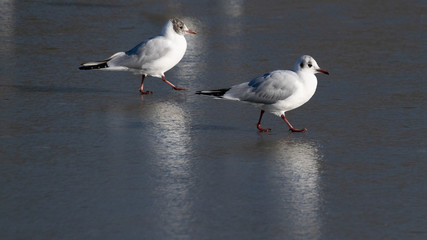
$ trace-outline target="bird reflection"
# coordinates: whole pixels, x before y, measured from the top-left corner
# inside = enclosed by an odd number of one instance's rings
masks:
[[[191,179],[191,166],[189,154],[191,153],[192,149],[190,131],[191,121],[191,117],[187,112],[180,98],[182,96],[176,96],[176,99],[170,99],[162,101],[152,102],[141,114],[142,122],[150,122],[155,124],[146,131],[149,137],[145,136],[144,139],[149,141],[149,148],[156,158],[150,160],[156,166],[155,168],[157,179],[155,194],[158,194],[159,203],[168,211],[162,211],[158,214],[166,214],[163,219],[168,219],[168,225],[172,225],[183,220],[187,217],[189,210],[186,204],[188,196],[189,189],[193,183],[188,179]]]
[[[187,151],[191,148],[189,130],[191,121],[191,117],[183,108],[182,103],[174,101],[174,99],[152,103],[148,109],[145,109],[143,115],[141,115],[143,121],[151,121],[155,126],[151,129],[152,145],[153,143],[152,150],[156,151],[157,155],[161,158],[168,159],[173,159],[173,163],[183,163]]]
[[[282,209],[286,223],[290,218],[293,223],[291,231],[296,235],[310,236],[309,239],[313,239],[318,238],[320,234],[321,224],[319,213],[321,201],[321,196],[319,183],[320,179],[319,174],[319,163],[323,156],[315,143],[301,139],[286,138],[275,142],[267,142],[263,141],[262,145],[269,144],[271,148],[269,151],[270,157],[274,160],[270,166],[270,171],[273,177],[271,180],[271,186],[277,190],[277,197],[282,198],[283,206],[277,206],[278,212]]]

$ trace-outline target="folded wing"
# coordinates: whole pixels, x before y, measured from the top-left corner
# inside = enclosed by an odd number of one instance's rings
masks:
[[[297,83],[297,76],[295,72],[286,70],[277,70],[256,78],[249,82],[248,82],[233,86],[230,90],[225,93],[224,98],[234,100],[238,100],[247,102],[261,104],[273,104],[279,101],[287,98],[292,95],[295,91]]]

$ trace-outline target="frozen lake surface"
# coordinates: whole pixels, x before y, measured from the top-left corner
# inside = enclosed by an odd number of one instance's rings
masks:
[[[305,1],[285,4],[278,1],[247,1],[241,0],[189,1],[20,1],[6,0],[0,4],[0,239],[427,239],[426,68],[427,58],[426,1],[388,1],[386,5],[370,1]],[[276,69],[291,69],[298,57],[309,53],[331,76],[317,74],[319,81],[317,92],[307,104],[288,113],[287,117],[296,128],[309,128],[306,133],[289,133],[286,124],[276,116],[265,114],[262,126],[272,128],[271,133],[259,133],[256,127],[260,111],[250,105],[195,95],[196,90],[230,87]],[[130,49],[142,40],[158,34],[166,21],[173,16],[180,17],[199,34],[187,36],[188,48],[183,60],[165,75],[169,81],[189,91],[174,91],[158,78],[147,78],[144,88],[155,93],[148,96],[139,96],[140,77],[124,72],[78,71],[79,63],[106,58],[116,52]]]

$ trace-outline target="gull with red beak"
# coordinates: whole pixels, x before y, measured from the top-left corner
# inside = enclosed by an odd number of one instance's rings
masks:
[[[199,91],[195,94],[210,95],[220,98],[245,102],[253,105],[261,109],[259,120],[256,127],[262,132],[268,132],[272,129],[261,127],[261,120],[265,111],[281,117],[289,127],[289,130],[293,132],[304,132],[307,128],[297,129],[292,126],[285,116],[285,112],[292,110],[299,107],[310,100],[316,91],[317,83],[316,73],[330,74],[328,72],[320,68],[315,60],[311,56],[305,55],[299,58],[294,66],[293,70],[276,70],[265,74],[256,78],[251,81],[240,84],[228,88],[213,90]]]
[[[153,92],[143,90],[144,82],[145,77],[150,76],[160,78],[166,83],[176,90],[185,90],[187,89],[177,87],[166,79],[164,73],[172,68],[181,61],[186,51],[187,43],[184,34],[196,34],[196,32],[190,29],[178,18],[172,18],[164,26],[160,34],[160,35],[151,38],[140,43],[133,48],[126,52],[119,52],[104,60],[92,62],[84,63],[78,68],[82,70],[89,70],[94,69],[120,71],[129,71],[133,73],[142,75],[141,85],[139,91],[143,94],[150,94]]]

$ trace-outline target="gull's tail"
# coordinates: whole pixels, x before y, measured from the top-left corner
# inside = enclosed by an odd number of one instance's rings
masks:
[[[100,61],[83,63],[79,68],[80,70],[84,70],[101,69],[108,68],[110,67],[107,63],[114,58],[121,57],[126,54],[123,52],[119,52],[117,53],[116,53],[110,57],[104,60]],[[113,65],[112,67],[114,67]]]
[[[87,70],[98,69],[107,68],[109,67],[107,63],[110,59],[108,59],[106,60],[94,62],[83,63],[79,68],[81,70]]]
[[[222,98],[227,91],[231,89],[229,88],[222,88],[224,89],[208,90],[197,91],[196,94],[203,95],[209,95],[214,96],[220,98]]]

